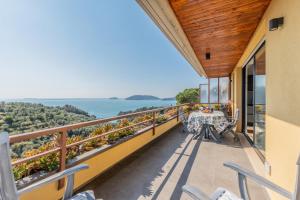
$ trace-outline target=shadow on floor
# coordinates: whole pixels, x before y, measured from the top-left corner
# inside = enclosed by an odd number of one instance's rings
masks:
[[[96,197],[108,200],[129,199],[150,198],[156,199],[164,185],[168,180],[169,177],[184,154],[192,139],[188,134],[182,133],[181,127],[177,127],[168,133],[141,150],[135,153],[124,161],[119,164],[83,188],[82,190],[94,190]],[[166,172],[163,168],[178,149],[182,149],[179,154],[171,169]],[[167,173],[167,175],[155,193],[152,188],[154,180]],[[188,169],[189,171],[191,166],[186,168],[185,174],[188,174]],[[190,166],[193,159],[191,158]],[[181,182],[184,182],[184,177]],[[198,145],[200,145],[200,140]],[[194,154],[196,154],[196,150]]]
[[[222,140],[222,144],[217,144],[210,141],[193,140],[191,134],[182,133],[180,125],[158,139],[132,155],[124,161],[114,167],[103,175],[97,178],[81,190],[94,190],[96,198],[107,200],[117,200],[154,199],[171,199],[173,200],[186,199],[186,194],[183,194],[181,189],[183,185],[188,184],[194,185],[209,193],[215,190],[217,186],[225,187],[238,194],[236,173],[229,169],[223,167],[223,163],[229,161],[238,163],[245,167],[251,168],[251,165],[244,151],[241,147],[240,142],[234,142],[232,137],[226,135]],[[249,187],[253,192],[255,197],[260,197],[264,196],[262,190],[250,183]]]
[[[160,185],[158,189],[155,193],[152,198],[154,200],[158,198],[158,196],[169,179],[171,175],[174,171],[180,160],[181,160],[182,156],[189,156],[189,158],[186,164],[178,182],[177,183],[174,191],[172,194],[171,199],[180,199],[181,193],[182,195],[181,188],[184,184],[185,184],[190,173],[190,171],[192,167],[199,148],[201,141],[202,140],[197,140],[196,144],[193,148],[191,155],[185,154],[187,149],[193,138],[191,136],[184,148],[177,159],[165,178],[164,179],[162,183]]]

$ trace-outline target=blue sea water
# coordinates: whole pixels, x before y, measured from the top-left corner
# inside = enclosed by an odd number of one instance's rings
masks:
[[[102,118],[111,117],[117,115],[121,111],[128,111],[143,107],[160,106],[169,106],[177,104],[175,100],[170,101],[156,100],[135,100],[115,99],[117,100],[110,99],[99,99],[16,99],[4,100],[10,102],[21,102],[34,103],[38,103],[42,104],[46,106],[63,106],[67,104],[75,106],[87,112],[92,115],[94,115],[98,118]]]

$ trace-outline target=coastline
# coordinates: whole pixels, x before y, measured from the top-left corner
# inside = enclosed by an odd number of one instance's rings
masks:
[[[103,118],[115,116],[120,112],[126,112],[138,109],[144,107],[164,107],[174,105],[176,105],[176,101],[172,100],[161,100],[163,99],[155,100],[127,100],[123,98],[114,99],[104,98],[60,98],[56,99],[50,98],[22,98],[18,99],[1,99],[0,101],[7,102],[17,102],[32,103],[41,104],[47,106],[58,106],[71,105],[83,110],[87,112],[91,115],[95,115],[98,118]]]

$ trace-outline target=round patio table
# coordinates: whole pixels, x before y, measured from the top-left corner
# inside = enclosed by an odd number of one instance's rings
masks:
[[[192,132],[196,132],[195,136],[193,137],[196,139],[201,138],[201,140],[203,136],[207,139],[212,139],[217,142],[220,142],[220,137],[215,127],[219,127],[222,123],[226,122],[226,119],[223,112],[219,111],[214,111],[211,113],[205,113],[201,111],[195,111],[190,114],[188,120],[188,130]]]

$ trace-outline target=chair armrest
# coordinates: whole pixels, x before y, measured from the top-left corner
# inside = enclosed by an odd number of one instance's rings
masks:
[[[210,198],[203,192],[197,188],[189,185],[184,185],[182,188],[183,192],[187,193],[192,199],[197,200],[213,200]]]
[[[273,183],[265,178],[254,173],[234,163],[228,162],[227,162],[223,165],[229,168],[246,177],[251,179],[258,184],[268,188],[280,194],[285,197],[289,198],[290,200],[292,197],[292,193],[291,193],[283,188]]]
[[[228,122],[232,124],[234,121],[234,117],[231,117],[231,116],[227,118]]]
[[[18,195],[20,195],[24,193],[27,193],[40,187],[53,182],[61,179],[67,176],[68,176],[68,183],[69,181],[69,177],[73,182],[73,178],[71,178],[72,175],[73,177],[75,173],[82,170],[87,169],[88,169],[88,165],[84,164],[81,164],[65,170],[61,172],[55,174],[44,179],[34,183],[30,185],[29,186],[19,190],[18,193]],[[67,191],[65,192],[69,192],[71,191]]]

